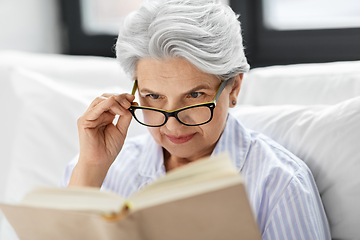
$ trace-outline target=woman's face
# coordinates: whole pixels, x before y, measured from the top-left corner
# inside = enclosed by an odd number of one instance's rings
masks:
[[[140,105],[157,108],[170,111],[194,104],[209,102],[213,100],[221,83],[219,79],[213,75],[208,74],[201,71],[187,61],[181,58],[175,58],[161,61],[149,58],[140,60],[137,66],[137,76]],[[214,110],[213,120],[206,124],[198,126],[188,126],[181,124],[178,120],[173,117],[169,118],[166,124],[160,127],[152,127],[148,129],[156,142],[160,145],[172,156],[193,161],[211,154],[225,126],[227,116],[228,108],[232,106],[232,101],[236,100],[238,94],[240,89],[242,75],[238,75],[235,79],[234,84],[228,84],[222,92]]]

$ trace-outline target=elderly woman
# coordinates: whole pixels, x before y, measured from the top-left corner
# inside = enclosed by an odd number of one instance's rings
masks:
[[[244,53],[240,24],[235,13],[228,7],[220,4],[218,0],[170,0],[146,2],[138,11],[131,14],[126,18],[120,31],[116,46],[118,59],[121,65],[134,79],[134,90],[138,90],[139,103],[134,103],[134,96],[130,94],[105,94],[95,99],[78,122],[80,141],[80,157],[67,166],[63,185],[100,187],[117,192],[123,196],[129,196],[151,182],[164,175],[169,171],[191,162],[226,151],[230,153],[234,164],[244,177],[250,203],[263,239],[330,239],[326,216],[311,172],[301,160],[267,137],[248,130],[227,111],[236,105],[243,76],[249,69]],[[141,124],[148,126],[149,134],[125,141],[127,132],[132,116]],[[117,114],[120,118],[114,126],[113,121]]]

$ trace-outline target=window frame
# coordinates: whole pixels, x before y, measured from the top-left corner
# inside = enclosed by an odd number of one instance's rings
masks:
[[[89,35],[85,33],[82,27],[81,19],[81,15],[80,0],[60,0],[60,8],[62,20],[64,36],[64,53],[71,55],[90,55],[110,57],[114,57],[116,56],[114,47],[116,42],[117,36],[115,35],[101,34],[93,35]]]
[[[283,64],[324,62],[341,61],[360,60],[360,28],[338,29],[310,30],[294,30],[282,31],[266,29],[263,23],[263,6],[261,0],[230,0],[230,6],[239,14],[242,25],[246,55],[251,66],[256,67]],[[80,0],[60,0],[62,21],[64,28],[64,43],[65,41],[64,53],[74,55],[93,55],[111,57],[115,57],[115,51],[114,47],[117,36],[113,35],[88,35],[82,30],[81,21]]]
[[[268,29],[264,26],[263,15],[263,5],[261,0],[230,0],[230,4],[235,12],[239,13],[243,28],[245,51],[251,66],[253,67],[299,63],[313,63],[324,62],[341,61],[360,60],[360,28],[332,29],[286,30],[281,31],[277,30]]]

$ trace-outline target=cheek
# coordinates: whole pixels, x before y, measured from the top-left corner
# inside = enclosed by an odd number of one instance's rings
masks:
[[[221,103],[219,102],[216,106],[214,110],[214,115],[213,117],[216,122],[222,122],[226,119],[229,107],[228,106],[228,101],[221,101]]]
[[[161,130],[162,127],[156,127],[154,128],[148,128],[149,133],[150,133],[155,141],[155,142],[161,146],[165,145],[164,144],[164,141],[163,136]]]
[[[160,133],[159,129],[161,128],[157,128],[149,127],[148,130],[153,137],[154,139],[158,139],[160,137]]]
[[[215,107],[214,112],[213,120],[210,122],[212,126],[214,131],[217,131],[213,134],[219,135],[218,134],[217,132],[221,132],[225,126],[228,112],[228,106],[225,105],[225,103],[224,101],[222,105],[219,104]]]

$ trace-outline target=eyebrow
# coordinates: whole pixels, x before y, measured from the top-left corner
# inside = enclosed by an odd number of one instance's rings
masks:
[[[192,89],[187,93],[190,93],[195,92],[203,89],[207,90],[211,90],[212,89],[211,86],[203,84],[204,85],[200,85]]]
[[[212,89],[211,86],[203,84],[204,85],[201,85],[197,86],[190,90],[185,93],[186,94],[192,93],[203,89],[210,89],[210,90]],[[152,94],[161,95],[161,94],[146,88],[144,88],[138,91],[143,94],[148,93]]]
[[[139,93],[144,94],[148,93],[151,94],[160,95],[160,93],[155,92],[146,88],[144,88],[140,90],[139,88]]]

